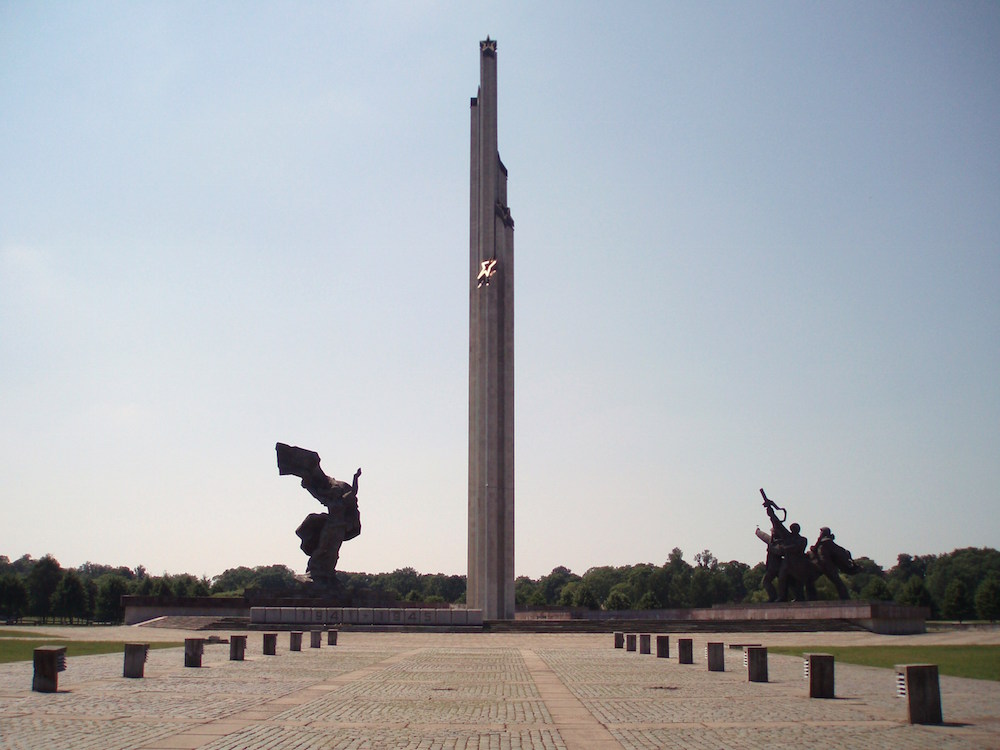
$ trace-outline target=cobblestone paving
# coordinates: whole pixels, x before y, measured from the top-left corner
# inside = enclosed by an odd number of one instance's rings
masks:
[[[697,637],[694,665],[612,649],[610,636],[379,634],[342,633],[340,645],[292,653],[285,637],[280,638],[277,657],[260,654],[260,636],[252,634],[246,662],[229,662],[227,645],[206,645],[202,669],[184,669],[182,649],[151,650],[144,680],[123,679],[121,654],[72,658],[59,681],[59,694],[31,693],[31,663],[0,665],[0,750],[192,750],[355,750],[568,750],[749,749],[819,745],[832,750],[902,748],[937,750],[1000,748],[1000,683],[941,677],[946,726],[910,727],[891,670],[836,665],[836,700],[809,700],[800,658],[770,655],[768,684],[748,683],[740,651],[726,650],[727,672],[709,674]]]
[[[24,716],[14,718],[0,719],[0,748],[7,750],[100,750],[137,748],[154,740],[173,735],[193,724],[191,722],[151,723],[122,720],[86,719],[74,720],[42,716]]]
[[[319,728],[315,729],[260,726],[238,732],[204,745],[201,750],[245,750],[249,748],[266,748],[270,750],[368,750],[567,750],[557,732],[552,729],[523,729],[486,731],[479,729],[456,729],[449,727],[433,727],[385,728],[374,732],[371,727],[342,727],[333,729]]]
[[[596,651],[542,650],[538,652],[589,711],[608,727],[617,741],[627,750],[648,750],[674,748],[768,748],[818,743],[829,748],[1000,748],[1000,687],[994,682],[941,678],[942,700],[951,727],[923,727],[906,724],[906,703],[895,695],[895,673],[889,670],[837,664],[835,700],[809,699],[800,657],[769,655],[769,683],[748,683],[741,652],[726,650],[727,672],[708,672],[702,648],[695,648],[695,664],[681,666],[677,661],[613,649]],[[947,712],[949,698],[961,712]]]

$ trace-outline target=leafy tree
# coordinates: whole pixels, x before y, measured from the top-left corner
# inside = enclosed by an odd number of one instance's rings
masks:
[[[948,619],[961,620],[968,619],[972,611],[971,601],[965,583],[960,579],[953,579],[946,587],[941,608],[942,616]]]
[[[573,604],[577,589],[581,586],[580,581],[568,581],[560,590],[559,597],[557,603],[560,606],[568,607],[573,606]]]
[[[241,594],[257,580],[257,572],[243,565],[236,568],[228,569],[212,579],[210,590],[211,595],[227,593]]]
[[[29,600],[29,593],[23,577],[10,572],[0,575],[0,613],[6,618],[16,621],[20,619],[27,609]]]
[[[977,616],[982,619],[994,622],[1000,618],[1000,578],[993,576],[988,576],[976,589],[974,600]]]
[[[661,609],[661,605],[653,591],[647,590],[640,598],[636,604],[634,609],[643,610]]]
[[[625,569],[611,566],[600,566],[588,569],[583,575],[583,580],[599,601],[606,599],[612,587],[626,579]]]
[[[695,555],[695,562],[697,567],[713,570],[718,566],[718,559],[712,554],[710,550],[707,549],[700,552]]]
[[[967,592],[974,592],[982,580],[991,574],[1000,575],[1000,551],[989,548],[970,548],[958,549],[938,557],[928,566],[925,578],[925,584],[937,609],[943,611],[947,587],[955,579],[961,580]]]
[[[255,577],[252,583],[257,588],[263,591],[276,593],[293,591],[299,587],[294,571],[282,564],[274,564],[266,566],[259,566],[254,568]]]
[[[63,571],[59,563],[48,553],[33,565],[27,577],[27,583],[29,591],[29,609],[31,614],[41,617],[43,622],[50,616],[52,597],[63,576]]]
[[[36,562],[28,553],[15,560],[15,561],[10,562],[10,571],[18,575],[25,576],[32,570]]]
[[[573,573],[566,567],[559,566],[553,569],[549,575],[542,577],[539,581],[540,586],[544,596],[546,604],[553,604],[558,603],[562,589],[568,582],[581,580],[581,577]]]
[[[932,601],[929,592],[924,584],[923,579],[915,575],[904,584],[895,598],[897,603],[905,605],[914,606],[931,607]]]
[[[76,571],[71,569],[65,572],[52,595],[51,609],[54,614],[64,618],[68,618],[71,624],[77,619],[86,620],[89,615],[89,603],[86,588],[82,580]]]
[[[876,563],[868,557],[855,558],[855,562],[860,570],[856,573],[850,575],[847,578],[846,584],[848,589],[855,597],[860,596],[862,591],[867,587],[873,579],[884,579],[885,574],[881,566]]]
[[[520,576],[515,579],[515,602],[516,606],[521,607],[532,606],[531,600],[538,590],[538,583],[527,576]],[[544,604],[544,598],[542,598],[542,604]]]
[[[650,575],[648,581],[648,592],[652,594],[660,604],[660,607],[666,607],[671,605],[670,592],[670,587],[672,579],[672,572],[668,565],[663,565],[653,570]]]
[[[860,598],[869,601],[891,601],[893,598],[892,593],[886,581],[879,577],[872,577],[864,588],[860,592]]]
[[[688,599],[692,607],[710,607],[714,600],[714,584],[711,569],[706,566],[700,565],[693,570],[690,579]]]
[[[614,586],[603,604],[603,608],[610,611],[619,610],[628,610],[632,608],[632,600],[629,593],[630,589],[627,583],[623,582]]]
[[[746,601],[767,601],[767,597],[766,592],[763,592],[762,585],[765,568],[764,562],[760,562],[744,571],[743,580]],[[755,596],[759,593],[763,594],[763,598],[759,599]]]
[[[572,606],[579,608],[594,609],[599,609],[600,605],[597,597],[585,581],[579,581],[573,593],[572,602]]]
[[[741,602],[746,598],[748,591],[744,581],[746,573],[750,570],[750,565],[734,560],[718,564],[718,571],[725,580],[725,599],[716,603]]]
[[[127,594],[129,590],[129,580],[116,573],[103,575],[98,581],[98,590],[95,602],[95,617],[98,621],[118,623],[124,620],[124,609],[121,603],[121,597]]]

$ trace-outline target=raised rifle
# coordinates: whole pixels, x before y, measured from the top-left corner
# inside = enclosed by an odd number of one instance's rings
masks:
[[[770,508],[776,511],[781,511],[783,515],[780,520],[783,524],[787,517],[787,510],[777,505],[767,497],[763,488],[760,488],[760,493],[763,499],[763,506],[766,508]]]

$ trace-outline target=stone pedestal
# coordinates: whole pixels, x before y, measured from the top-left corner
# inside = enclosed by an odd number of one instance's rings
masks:
[[[630,634],[626,634],[626,651],[632,652],[636,651],[637,636],[633,633],[628,633]]]
[[[297,652],[301,651],[303,633],[300,631],[292,631],[289,635],[290,651]]]
[[[651,654],[651,634],[639,634],[639,654]]]
[[[709,642],[707,645],[707,655],[708,671],[713,671],[720,672],[725,671],[724,643],[720,642]]]
[[[748,646],[745,652],[747,659],[748,680],[752,682],[760,682],[764,683],[768,682],[767,648],[760,646]]]
[[[678,662],[681,664],[693,664],[693,640],[690,638],[680,638],[678,641]]]
[[[908,712],[908,720],[910,724],[941,724],[943,720],[940,693],[938,666],[934,664],[912,664],[908,665],[896,665],[896,672],[904,681]]]
[[[322,631],[310,631],[310,648],[321,648],[322,644]]]
[[[327,631],[327,645],[336,645],[338,637],[338,630],[332,629]]]
[[[834,683],[834,658],[832,654],[818,653],[808,653],[804,655],[808,671],[809,689],[809,697],[831,699],[835,698]]]
[[[614,648],[618,649],[622,649],[624,646],[624,633],[621,631],[616,631],[613,633],[614,643]]]
[[[184,667],[200,668],[202,665],[202,658],[204,647],[204,639],[200,638],[189,638],[185,640]]]
[[[655,639],[656,647],[656,658],[669,658],[670,654],[669,641],[669,635],[657,635]]]
[[[263,633],[263,655],[276,655],[276,651],[277,633]]]
[[[125,643],[124,651],[123,678],[144,678],[144,666],[147,659],[149,644],[141,643]]]
[[[237,661],[244,661],[247,637],[244,635],[232,635],[230,638],[230,660]]]
[[[58,673],[66,669],[66,646],[42,646],[34,649],[33,656],[34,671],[32,685],[32,690],[37,692],[52,693],[57,692],[58,686]]]

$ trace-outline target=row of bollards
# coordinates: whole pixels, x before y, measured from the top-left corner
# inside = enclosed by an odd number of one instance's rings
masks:
[[[58,673],[66,670],[66,646],[47,646],[36,647],[33,652],[33,669],[32,691],[53,693],[58,691]],[[149,643],[125,643],[123,678],[143,678],[149,647]],[[201,668],[206,638],[186,638],[184,644],[184,667]],[[229,657],[231,661],[245,661],[247,635],[231,635],[229,639]],[[263,638],[263,655],[276,655],[277,633],[264,633]],[[301,651],[303,632],[293,631],[290,635],[290,651]],[[310,648],[322,648],[322,631],[310,631]],[[327,645],[336,645],[338,633],[332,629],[327,631]]]
[[[910,724],[939,724],[943,722],[941,706],[938,667],[932,664],[913,664],[909,665],[896,665],[897,679],[897,695],[907,698],[908,720]],[[826,653],[805,653],[802,676],[808,681],[809,698],[830,699],[835,698],[834,679],[834,656]],[[733,644],[729,648],[741,648],[749,682],[768,682],[767,648],[757,644]],[[652,634],[638,634],[615,631],[613,635],[615,648],[646,654],[651,654],[650,645]],[[720,642],[707,642],[705,652],[708,671],[725,671],[724,643]],[[693,638],[677,638],[678,664],[693,664]],[[655,635],[656,657],[670,658],[669,635]]]

